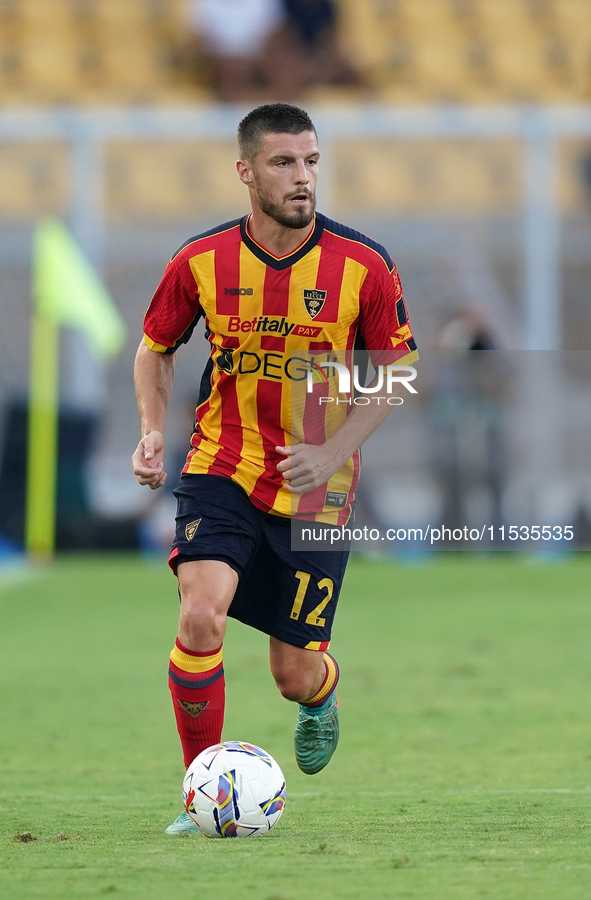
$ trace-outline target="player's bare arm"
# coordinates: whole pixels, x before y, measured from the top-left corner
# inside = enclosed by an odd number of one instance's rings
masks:
[[[164,485],[167,477],[163,461],[164,441],[163,436],[166,412],[172,387],[174,372],[174,356],[164,354],[151,350],[142,339],[137,351],[134,370],[134,380],[141,425],[142,437],[132,457],[132,469],[139,483],[148,486],[154,490]]]
[[[286,488],[293,493],[304,493],[325,484],[344,465],[386,418],[393,407],[385,402],[365,405],[355,406],[351,413],[336,431],[322,445],[314,445],[299,443],[289,447],[275,447],[279,453],[285,454],[287,458],[280,461],[276,467],[284,477]],[[402,386],[397,392],[389,396],[400,396],[402,392]],[[370,387],[378,382],[376,377]]]

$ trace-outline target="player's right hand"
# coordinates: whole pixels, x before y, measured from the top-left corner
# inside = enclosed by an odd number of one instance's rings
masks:
[[[140,485],[147,485],[153,490],[163,486],[167,478],[167,474],[164,470],[162,458],[164,446],[163,435],[156,430],[147,434],[139,443],[132,457],[132,469]]]

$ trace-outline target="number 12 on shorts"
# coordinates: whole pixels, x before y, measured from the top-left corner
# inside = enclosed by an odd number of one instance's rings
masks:
[[[325,578],[317,583],[318,590],[326,590],[326,594],[318,605],[307,615],[305,620],[307,624],[323,627],[326,621],[321,615],[325,608],[332,598],[334,587],[333,581],[329,578]],[[305,597],[311,577],[311,573],[296,571],[295,576],[299,584],[291,611],[290,618],[294,620],[298,620],[300,616]]]

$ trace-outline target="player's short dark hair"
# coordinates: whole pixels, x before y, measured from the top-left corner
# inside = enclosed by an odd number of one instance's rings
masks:
[[[241,158],[250,160],[254,159],[260,148],[263,136],[267,134],[299,134],[305,131],[310,131],[317,135],[316,130],[308,114],[303,110],[295,106],[284,103],[274,103],[259,106],[247,114],[240,123],[238,129],[238,136],[239,150]]]

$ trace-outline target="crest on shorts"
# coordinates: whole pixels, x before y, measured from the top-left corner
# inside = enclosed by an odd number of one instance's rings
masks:
[[[185,535],[187,540],[190,541],[193,539],[202,519],[200,518],[187,524],[185,528]]]
[[[177,699],[179,704],[188,714],[194,718],[198,717],[208,704],[209,701],[195,702],[188,702],[181,699]]]
[[[303,299],[308,313],[313,320],[320,312],[325,302],[328,291],[315,289],[313,290],[309,290],[303,289]]]

